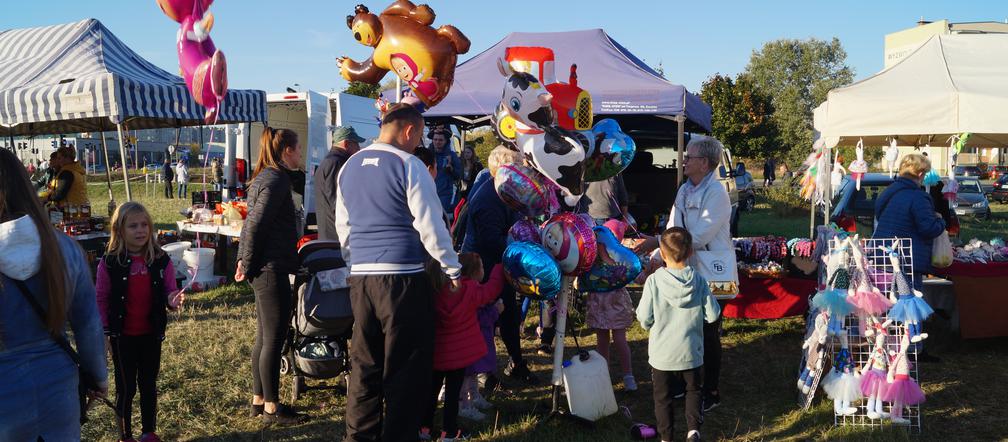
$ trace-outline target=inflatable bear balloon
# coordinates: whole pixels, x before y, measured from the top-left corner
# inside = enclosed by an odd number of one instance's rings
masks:
[[[435,19],[435,13],[426,3],[418,6],[407,0],[397,0],[379,15],[372,14],[364,5],[356,5],[355,15],[347,16],[347,24],[358,42],[374,49],[371,57],[361,63],[343,56],[338,60],[342,77],[349,81],[359,81],[370,84],[378,84],[388,71],[393,70],[410,88],[427,109],[437,104],[447,95],[453,81],[457,55],[467,53],[471,45],[469,39],[452,25],[443,25],[435,30],[431,25]]]

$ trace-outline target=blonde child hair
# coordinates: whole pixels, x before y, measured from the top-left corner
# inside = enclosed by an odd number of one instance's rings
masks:
[[[124,236],[125,225],[128,218],[133,215],[140,214],[144,216],[148,223],[148,241],[142,252],[143,257],[147,262],[151,262],[165,253],[157,243],[154,237],[154,231],[152,219],[148,211],[142,204],[135,202],[126,202],[118,207],[114,212],[112,220],[111,236],[106,251],[107,255],[122,256],[127,254],[126,242]]]

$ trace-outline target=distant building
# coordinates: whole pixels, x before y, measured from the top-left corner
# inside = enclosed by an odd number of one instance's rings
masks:
[[[974,22],[952,23],[945,19],[932,22],[926,21],[922,18],[915,27],[885,35],[884,56],[884,68],[886,69],[894,65],[918,48],[932,36],[939,34],[944,35],[962,33],[1008,33],[1008,23],[996,22]]]

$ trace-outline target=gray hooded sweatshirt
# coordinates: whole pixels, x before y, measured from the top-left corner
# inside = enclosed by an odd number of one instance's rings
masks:
[[[648,352],[650,365],[657,370],[666,371],[681,371],[700,367],[703,363],[703,323],[716,321],[720,313],[720,307],[712,295],[706,280],[694,271],[692,267],[688,266],[682,269],[661,268],[649,277],[644,284],[642,297],[636,311],[637,317],[643,328],[649,331]]]

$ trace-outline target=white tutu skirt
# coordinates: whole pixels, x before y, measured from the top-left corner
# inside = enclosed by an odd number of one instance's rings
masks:
[[[850,373],[845,373],[841,374],[831,369],[829,374],[822,382],[824,390],[831,399],[843,401],[854,402],[860,400],[863,396],[861,391],[860,378]]]

